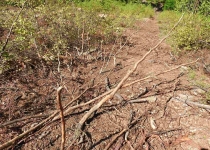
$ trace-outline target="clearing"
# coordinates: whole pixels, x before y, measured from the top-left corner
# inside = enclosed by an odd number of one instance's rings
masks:
[[[210,149],[210,107],[205,100],[205,96],[208,90],[205,86],[198,86],[204,83],[206,85],[210,84],[210,76],[203,71],[203,61],[210,64],[210,55],[207,49],[178,56],[172,54],[170,45],[164,42],[157,48],[140,64],[123,85],[142,78],[142,80],[118,90],[113,99],[108,100],[96,111],[89,118],[85,123],[82,132],[77,131],[77,125],[82,117],[95,105],[99,102],[102,98],[83,106],[82,105],[99,96],[108,90],[115,88],[131,67],[147,53],[149,49],[155,46],[161,40],[158,21],[154,18],[145,18],[139,21],[131,28],[126,29],[120,42],[122,44],[105,46],[103,53],[94,52],[77,58],[77,61],[72,61],[72,58],[65,56],[60,57],[61,63],[58,71],[56,66],[45,64],[40,65],[40,67],[30,71],[10,72],[1,75],[0,88],[1,101],[0,106],[1,110],[0,115],[0,144],[5,143],[32,128],[49,116],[57,109],[56,104],[56,91],[61,81],[65,84],[61,94],[62,105],[68,109],[68,113],[65,116],[65,149],[77,150],[82,149],[111,149],[115,150],[140,149],[153,149],[157,150],[172,149],[188,149],[199,150]],[[59,149],[61,144],[61,127],[60,120],[51,121],[52,119],[47,121],[40,127],[15,142],[9,149]],[[193,62],[202,57],[202,61]],[[195,62],[185,66],[183,64]],[[169,72],[158,74],[167,70]],[[73,103],[68,103],[74,99]]]

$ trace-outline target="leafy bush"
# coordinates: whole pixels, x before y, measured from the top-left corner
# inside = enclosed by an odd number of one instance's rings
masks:
[[[174,10],[176,5],[176,4],[175,0],[166,0],[164,4],[164,10]]]
[[[186,14],[181,22],[174,32],[174,33],[169,40],[168,40],[173,47],[176,51],[187,50],[194,50],[206,48],[210,48],[210,25],[209,27],[210,22],[210,18],[197,14]],[[161,25],[160,27],[162,30],[164,32],[171,29],[173,25],[177,22],[181,15],[179,12],[171,11],[163,11],[158,18]]]
[[[123,28],[129,26],[136,18],[146,17],[146,13],[150,12],[151,17],[154,13],[150,7],[134,4],[127,4],[116,2],[111,4],[112,0],[104,1],[105,2],[92,0],[76,4],[68,4],[42,5],[31,8],[25,8],[21,13],[14,25],[13,31],[10,38],[5,51],[1,51],[5,42],[7,33],[18,13],[19,8],[12,8],[8,9],[5,7],[0,12],[1,23],[0,26],[4,33],[3,37],[0,40],[0,53],[2,53],[2,57],[0,61],[0,70],[6,70],[14,66],[12,62],[17,62],[32,63],[34,59],[43,59],[46,61],[52,61],[56,59],[58,54],[70,54],[76,57],[81,54],[89,51],[92,49],[98,49],[101,44],[106,44],[111,43],[118,37],[119,37]]]
[[[187,10],[193,11],[194,9],[194,5],[195,3],[194,2],[196,1],[192,0],[178,0],[176,4],[176,9],[179,11],[189,11]]]
[[[210,1],[208,0],[178,0],[176,4],[176,9],[179,11],[186,11],[195,12],[206,16],[210,15]]]
[[[45,3],[45,0],[28,0],[30,1],[22,0],[2,0],[2,2],[0,4],[3,5],[9,5],[16,6],[20,7],[21,6],[26,2],[25,6],[28,7],[36,7],[40,5]]]
[[[175,43],[179,49],[192,50],[194,50],[206,48],[210,48],[210,40],[209,35],[210,37],[210,30],[209,23],[210,25],[210,20],[208,20],[204,17],[197,15],[196,15],[191,18],[186,18],[181,26],[177,28],[177,29],[174,35],[173,36]]]
[[[5,69],[10,68],[12,64],[10,62],[16,61],[25,63],[33,61],[34,58],[42,58],[46,60],[54,60],[57,56],[58,53],[63,54],[66,52],[76,55],[89,50],[91,48],[97,48],[99,43],[102,41],[105,43],[113,40],[115,29],[114,31],[115,26],[111,26],[113,19],[107,19],[99,17],[95,12],[89,12],[81,10],[75,7],[66,7],[52,6],[50,7],[38,7],[33,11],[29,9],[24,10],[21,14],[18,19],[15,23],[12,34],[12,38],[10,39],[5,51],[2,52],[1,68]],[[16,14],[16,12],[12,10],[6,13],[12,15],[4,18],[2,27],[6,32],[10,27]],[[1,50],[4,44],[5,40],[1,40],[0,46]],[[2,13],[5,13],[5,9]],[[10,18],[9,20],[6,18]]]
[[[202,1],[204,2],[200,5],[199,9],[199,13],[205,15],[205,16],[209,16],[210,14],[210,1]]]

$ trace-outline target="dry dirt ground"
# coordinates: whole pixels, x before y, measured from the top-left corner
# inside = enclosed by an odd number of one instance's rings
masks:
[[[61,93],[62,105],[65,106],[74,99],[77,99],[67,106],[71,109],[65,117],[65,148],[70,150],[91,149],[102,150],[106,148],[114,150],[126,150],[130,149],[141,150],[167,150],[171,149],[182,150],[205,150],[210,149],[210,110],[202,108],[193,104],[188,104],[187,101],[203,104],[209,108],[205,96],[209,89],[205,86],[200,87],[198,81],[206,85],[210,85],[210,76],[202,71],[203,61],[210,64],[210,52],[207,50],[182,54],[178,56],[172,54],[170,46],[164,42],[157,48],[139,65],[137,69],[128,79],[124,85],[133,81],[147,77],[148,78],[126,87],[121,88],[114,97],[103,104],[86,122],[83,128],[82,132],[77,131],[77,125],[81,118],[96,104],[101,100],[101,98],[87,105],[79,107],[80,105],[85,103],[99,96],[108,90],[114,88],[133,65],[137,61],[142,58],[149,49],[157,44],[161,38],[157,20],[146,18],[138,22],[133,27],[126,30],[122,39],[112,45],[104,47],[102,52],[96,52],[73,59],[68,57],[61,57],[60,74],[55,66],[49,66],[43,63],[34,70],[28,71],[9,72],[1,76],[0,87],[0,144],[5,143],[24,132],[35,126],[50,115],[57,109],[56,104],[56,90],[61,83],[65,83],[64,88]],[[61,139],[61,125],[60,120],[53,121],[49,120],[42,126],[26,136],[19,139],[7,149],[48,150],[60,149]],[[157,74],[174,68],[185,63],[195,61],[199,56],[203,60],[159,75]],[[73,106],[78,106],[78,108],[73,109]]]

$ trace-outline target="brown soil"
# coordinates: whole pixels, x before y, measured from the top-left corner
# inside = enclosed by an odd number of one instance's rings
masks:
[[[89,109],[95,105],[98,101],[71,111],[65,118],[66,140],[65,149],[103,149],[124,129],[129,129],[117,138],[109,148],[115,150],[140,149],[152,149],[156,150],[169,149],[194,149],[192,150],[210,149],[210,111],[193,105],[189,105],[176,99],[189,100],[199,103],[205,103],[205,94],[209,89],[198,87],[194,81],[199,80],[202,76],[202,81],[210,85],[210,80],[209,76],[203,73],[203,61],[210,64],[210,54],[208,50],[204,50],[185,54],[179,57],[171,53],[171,48],[167,43],[163,43],[154,51],[139,65],[137,69],[128,79],[126,83],[151,75],[152,77],[148,79],[119,90],[118,93],[125,100],[121,101],[116,97],[108,101],[87,120],[82,132],[78,139],[74,138],[76,134],[77,125],[80,120]],[[57,66],[50,66],[43,64],[37,68],[29,71],[27,70],[9,72],[1,76],[0,86],[0,94],[1,98],[0,103],[0,145],[24,132],[36,125],[40,122],[56,109],[56,89],[60,83],[66,83],[62,92],[62,104],[64,106],[83,92],[88,87],[90,88],[78,99],[71,106],[87,102],[100,95],[106,91],[106,85],[105,80],[108,76],[111,88],[115,87],[126,73],[133,65],[137,61],[152,47],[156,45],[160,39],[158,23],[155,19],[150,19],[146,18],[141,21],[137,22],[133,28],[126,29],[123,38],[117,44],[109,46],[105,46],[104,50],[98,59],[92,60],[91,56],[98,56],[97,51],[92,54],[79,57],[73,64],[71,58],[67,57],[61,57],[62,64],[60,68],[61,72],[57,72]],[[48,121],[44,127],[40,128],[13,144],[9,149],[59,149],[61,142],[61,128],[60,121]],[[184,63],[188,63],[197,59],[200,56],[203,60],[189,66],[185,67],[157,76],[154,75]],[[14,122],[8,125],[4,124],[13,120],[28,117],[27,119]],[[195,78],[192,80],[189,76],[190,69],[194,70]],[[44,116],[32,117],[39,114]],[[146,88],[147,92],[141,94]],[[107,62],[104,64],[104,57]],[[138,100],[138,102],[132,101],[133,100]]]

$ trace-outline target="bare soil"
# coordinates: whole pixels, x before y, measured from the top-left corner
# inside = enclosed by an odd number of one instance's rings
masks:
[[[206,84],[210,84],[210,75],[203,73],[203,61],[210,64],[210,54],[209,50],[202,50],[195,52],[190,52],[177,56],[172,54],[170,45],[163,43],[154,51],[140,64],[135,72],[128,78],[127,83],[146,77],[150,75],[152,77],[125,88],[121,88],[117,93],[123,98],[123,102],[116,96],[108,101],[88,119],[79,138],[75,139],[77,125],[84,114],[97,103],[100,99],[88,105],[72,110],[69,114],[65,116],[65,126],[66,136],[65,149],[77,150],[84,149],[90,149],[103,150],[117,136],[116,140],[112,143],[109,149],[118,150],[136,149],[137,150],[146,149],[162,150],[166,149],[187,150],[199,150],[210,149],[210,110],[187,104],[186,100],[208,105],[205,96],[209,89],[198,86],[195,82],[200,79]],[[17,71],[10,71],[1,75],[0,84],[0,144],[4,143],[35,126],[50,114],[57,109],[56,102],[56,90],[61,83],[65,83],[61,96],[63,106],[81,94],[84,90],[88,88],[88,90],[74,102],[69,107],[75,106],[89,101],[107,91],[107,84],[105,81],[108,77],[110,84],[110,88],[114,88],[133,65],[137,61],[151,48],[156,45],[161,38],[158,23],[156,19],[145,18],[134,25],[134,27],[126,29],[122,38],[117,43],[112,45],[105,45],[102,52],[96,52],[75,58],[71,58],[67,56],[61,58],[60,73],[57,69],[57,65],[42,63],[36,68]],[[61,139],[61,126],[60,121],[48,121],[44,127],[38,129],[27,136],[17,141],[7,149],[38,149],[49,150],[60,149]],[[184,66],[178,69],[156,76],[157,73],[174,68],[176,66],[196,60],[198,57],[203,59],[189,66]],[[189,75],[190,71],[194,73],[193,80]],[[123,129],[127,129],[123,134],[119,134]],[[26,118],[22,120],[16,120],[21,118]]]

